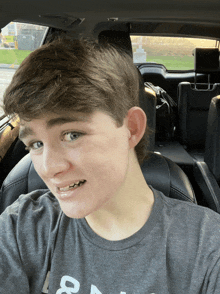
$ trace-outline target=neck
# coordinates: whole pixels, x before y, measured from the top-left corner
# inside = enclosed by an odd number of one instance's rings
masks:
[[[145,224],[149,217],[153,206],[154,200],[153,193],[147,184],[135,156],[129,163],[126,178],[122,186],[116,195],[113,196],[111,200],[102,207],[102,208],[87,216],[86,220],[95,233],[108,240],[115,241],[124,239],[129,237],[138,231]]]

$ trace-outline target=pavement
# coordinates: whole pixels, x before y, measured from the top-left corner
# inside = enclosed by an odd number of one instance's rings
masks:
[[[16,69],[20,66],[19,65],[9,64],[1,64],[0,62],[0,68],[11,69]]]

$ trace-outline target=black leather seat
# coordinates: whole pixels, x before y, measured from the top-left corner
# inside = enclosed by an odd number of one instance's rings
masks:
[[[195,195],[191,184],[188,178],[182,169],[175,163],[171,160],[165,157],[160,154],[149,152],[147,158],[144,162],[141,167],[142,171],[147,183],[156,189],[164,193],[165,196],[176,199],[197,203]]]
[[[206,134],[206,141],[205,148],[204,161],[195,161],[194,170],[194,175],[199,187],[200,187],[202,196],[204,200],[206,206],[219,213],[220,213],[220,158],[220,96],[212,98],[208,114],[208,118]]]
[[[208,122],[207,127],[206,140],[205,151],[204,160],[215,177],[219,185],[220,183],[220,95],[216,97],[214,97],[211,101],[208,116]]]
[[[196,84],[196,77],[197,73],[205,74],[209,77],[211,72],[215,72],[219,70],[219,52],[217,48],[196,48],[194,53],[195,63],[195,83],[183,82],[178,85],[178,103],[179,125],[179,131],[178,133],[180,142],[185,145],[190,149],[198,148],[204,150],[205,148],[206,129],[209,106],[212,98],[219,94],[220,94],[220,84],[210,85],[209,81],[207,84]]]
[[[3,182],[0,194],[0,214],[4,211],[6,207],[10,205],[22,194],[26,194],[35,190],[40,189],[47,189],[47,187],[43,181],[38,175],[35,170],[34,166],[32,162],[29,154],[25,155],[11,171]]]
[[[193,189],[185,173],[175,163],[161,155],[151,152],[149,152],[148,158],[144,162],[142,166],[142,171],[147,183],[156,189],[162,191],[166,196],[195,203],[196,201]],[[0,214],[4,211],[6,207],[12,204],[21,194],[25,194],[38,189],[47,189],[46,185],[38,175],[35,170],[29,154],[28,154],[16,165],[6,178],[2,186],[0,197]]]

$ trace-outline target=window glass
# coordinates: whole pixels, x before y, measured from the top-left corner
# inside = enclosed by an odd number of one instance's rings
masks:
[[[1,30],[0,39],[0,106],[2,101],[4,91],[9,84],[16,70],[24,59],[34,50],[41,46],[47,32],[48,28],[44,26],[35,25],[26,23],[11,22]],[[3,113],[1,106],[0,108],[0,117]]]
[[[151,62],[163,64],[168,70],[189,70],[194,69],[194,58],[192,54],[193,50],[197,47],[203,48],[206,47],[216,47],[216,40],[205,39],[191,38],[168,37],[148,36],[131,36],[134,63],[142,63]]]

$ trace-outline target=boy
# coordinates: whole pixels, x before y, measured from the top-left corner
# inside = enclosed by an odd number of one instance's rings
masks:
[[[74,42],[58,40],[42,47],[29,55],[19,68],[5,94],[4,101],[4,109],[7,114],[17,113],[20,119],[20,137],[29,151],[36,170],[50,190],[36,191],[28,195],[22,195],[17,202],[7,209],[0,217],[0,261],[1,293],[36,293],[45,292],[58,294],[65,293],[101,294],[110,293],[126,294],[135,293],[220,293],[219,263],[220,252],[219,215],[209,210],[192,204],[166,198],[163,194],[148,186],[141,172],[140,165],[144,158],[146,125],[146,115],[138,105],[138,74],[132,60],[128,55],[108,46],[100,46],[94,42],[74,40]],[[49,272],[48,287],[43,284]]]

